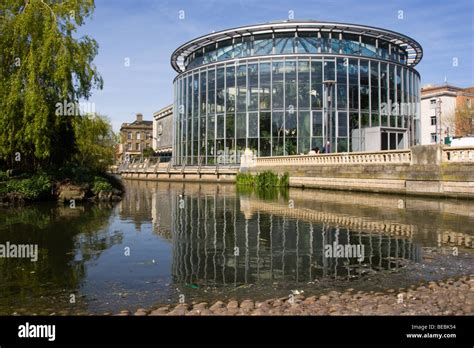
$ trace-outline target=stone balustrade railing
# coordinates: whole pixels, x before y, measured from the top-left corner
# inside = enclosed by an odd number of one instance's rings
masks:
[[[281,156],[275,157],[260,157],[256,158],[256,164],[259,166],[272,166],[276,165],[280,166],[285,165],[289,166],[310,165],[346,164],[385,164],[389,163],[410,164],[411,160],[411,150],[391,150],[389,151],[367,152],[359,152],[326,154],[306,155]]]
[[[445,162],[474,162],[474,147],[472,146],[467,147],[463,146],[465,147],[447,147],[443,148],[442,153],[442,161]]]

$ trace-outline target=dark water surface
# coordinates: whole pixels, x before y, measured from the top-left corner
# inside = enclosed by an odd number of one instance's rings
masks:
[[[399,196],[295,189],[258,195],[247,192],[237,192],[234,185],[191,184],[127,181],[124,200],[116,204],[84,205],[71,208],[53,203],[42,203],[20,208],[0,208],[0,244],[37,244],[39,249],[38,262],[23,258],[0,258],[0,314],[77,314],[115,312],[178,302],[183,298],[186,302],[249,298],[260,299],[285,296],[297,290],[307,295],[348,288],[377,291],[406,286],[420,281],[441,279],[452,276],[473,274],[474,268],[474,201],[410,198]],[[341,254],[327,252],[340,250],[349,245]]]

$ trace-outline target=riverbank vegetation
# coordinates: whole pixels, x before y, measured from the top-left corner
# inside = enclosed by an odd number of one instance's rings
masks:
[[[95,7],[92,0],[78,0],[70,2],[60,2],[49,0],[7,1],[0,3],[0,53],[0,164],[0,202],[31,201],[57,198],[86,199],[98,194],[102,191],[119,196],[122,188],[115,180],[106,174],[106,169],[113,163],[115,138],[108,118],[95,114],[95,104],[87,102],[93,89],[102,89],[103,81],[93,62],[98,52],[98,42],[87,36],[79,36],[76,31],[92,13]],[[75,191],[72,195],[65,194],[66,191]],[[111,194],[102,196],[112,198]]]
[[[280,175],[269,170],[254,175],[250,173],[238,173],[236,177],[236,184],[239,186],[245,186],[252,187],[258,189],[265,189],[278,187],[285,188],[289,186],[289,175],[286,171],[284,174]]]

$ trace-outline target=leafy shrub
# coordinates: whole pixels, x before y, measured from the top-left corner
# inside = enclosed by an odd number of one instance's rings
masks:
[[[240,186],[253,186],[255,182],[254,176],[252,174],[248,173],[238,173],[236,177],[236,184]]]
[[[104,178],[99,176],[95,176],[93,182],[92,189],[91,189],[94,194],[96,195],[101,191],[112,191],[113,188],[111,184]]]
[[[38,173],[31,177],[26,179],[15,180],[11,180],[6,182],[6,192],[11,193],[17,193],[22,195],[25,199],[32,200],[37,200],[49,196],[51,193],[51,183],[50,179],[46,174],[42,173]]]
[[[280,177],[279,186],[282,187],[289,187],[289,174],[290,173],[286,172]]]
[[[3,171],[0,170],[0,181],[7,181],[9,178],[7,174],[7,172]]]
[[[263,172],[258,174],[256,177],[255,183],[257,188],[263,189],[271,187],[275,187],[279,186],[279,175],[271,171],[265,171]]]

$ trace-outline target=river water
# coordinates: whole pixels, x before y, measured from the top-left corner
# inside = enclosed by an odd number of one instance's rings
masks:
[[[19,208],[0,208],[0,246],[26,244],[38,246],[38,258],[36,262],[29,258],[0,257],[0,314],[62,314],[115,313],[124,309],[132,310],[169,304],[249,298],[262,299],[287,296],[292,293],[311,295],[350,288],[366,291],[381,291],[391,288],[397,289],[421,282],[474,274],[474,202],[462,200],[441,200],[390,195],[295,189],[259,193],[237,190],[235,185],[228,185],[126,181],[126,193],[123,200],[115,204],[78,205],[74,208],[52,202],[31,205]]]

